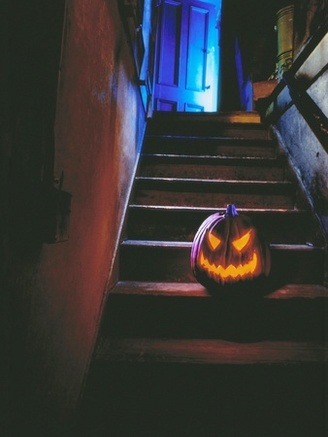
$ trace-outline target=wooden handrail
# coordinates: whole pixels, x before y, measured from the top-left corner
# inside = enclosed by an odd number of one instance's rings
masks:
[[[309,57],[325,36],[328,31],[328,21],[325,21],[316,31],[302,50],[295,59],[289,70],[295,74]]]
[[[299,71],[326,35],[328,31],[328,23],[326,20],[318,29],[299,54],[288,71],[284,73],[282,81],[277,86],[269,98],[268,97],[267,108],[274,107],[275,111],[266,116],[268,122],[273,122],[273,120],[281,116],[290,106],[294,104],[302,115],[309,126],[328,153],[328,119],[324,113],[310,96],[307,91],[313,82],[313,80],[306,83],[297,77]],[[276,110],[279,96],[287,85],[291,100],[284,108],[280,108]],[[316,75],[315,80],[317,79],[318,75]],[[322,73],[321,70],[318,74]]]
[[[294,103],[301,114],[326,151],[328,152],[328,119],[322,111],[302,86],[301,81],[294,76],[289,70],[283,74],[283,80],[289,89],[290,95]]]

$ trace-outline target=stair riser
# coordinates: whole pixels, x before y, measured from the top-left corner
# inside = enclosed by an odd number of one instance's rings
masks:
[[[140,175],[150,177],[161,177],[205,179],[243,180],[283,181],[285,176],[284,169],[280,167],[268,166],[264,165],[260,166],[249,166],[217,165],[187,164],[183,165],[166,163],[157,164],[156,162],[142,162],[140,169]]]
[[[147,135],[157,134],[158,135],[174,135],[197,136],[201,136],[206,137],[210,136],[239,138],[260,139],[266,140],[270,138],[267,129],[263,128],[263,126],[257,126],[253,124],[235,125],[220,124],[216,122],[200,122],[196,121],[184,123],[178,122],[173,122],[170,119],[170,123],[154,124],[150,123],[147,129]]]
[[[324,437],[325,393],[323,367],[321,363],[290,364],[282,363],[274,365],[261,362],[247,366],[204,364],[195,366],[192,361],[183,364],[162,363],[149,353],[136,351],[118,362],[99,360],[92,363],[90,375],[86,385],[79,437],[107,437],[111,436],[132,437],[142,436],[173,437],[246,437],[311,436]],[[149,362],[144,362],[150,354]]]
[[[200,225],[212,212],[206,212],[194,210],[182,211],[141,209],[141,210],[130,208],[128,221],[127,238],[132,239],[144,239],[170,241],[192,241],[196,232]],[[279,243],[302,244],[315,239],[314,231],[311,226],[312,221],[308,214],[304,213],[260,213],[248,212],[244,214],[252,219],[253,223],[263,235],[266,240],[271,243]]]
[[[226,296],[219,298],[198,298],[119,295],[110,295],[108,303],[108,311],[102,327],[103,335],[149,338],[219,338],[234,341],[289,340],[298,341],[324,341],[328,332],[324,332],[322,325],[325,316],[324,305],[324,299],[315,299],[311,301],[304,299],[292,299],[287,302],[279,300],[271,300],[264,297],[255,299],[251,292],[242,297]]]
[[[120,249],[120,280],[141,281],[196,282],[191,270],[190,265],[190,248],[186,247],[166,247],[127,245],[122,245]],[[272,264],[270,276],[274,281],[279,281],[283,283],[323,283],[323,252],[320,250],[271,250]]]
[[[295,200],[294,195],[255,193],[254,194],[230,192],[180,192],[175,192],[155,190],[150,189],[148,190],[137,190],[135,197],[135,204],[151,205],[172,206],[203,207],[207,208],[234,203],[240,208],[267,208],[271,209],[276,208],[294,208],[295,204]]]
[[[212,138],[192,138],[155,137],[151,138],[146,138],[143,148],[143,152],[152,153],[177,153],[195,155],[199,155],[235,157],[243,157],[247,156],[252,157],[258,157],[271,158],[276,157],[276,145],[271,141],[261,141],[232,139],[228,140]]]

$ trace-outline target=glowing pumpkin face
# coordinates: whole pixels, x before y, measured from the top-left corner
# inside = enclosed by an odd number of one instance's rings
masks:
[[[268,247],[261,240],[256,229],[249,218],[238,214],[234,205],[228,205],[226,213],[223,215],[219,213],[214,214],[207,218],[202,224],[196,234],[193,242],[191,254],[191,266],[196,279],[205,286],[216,284],[232,283],[247,280],[253,279],[261,275],[268,275],[270,268],[270,257]]]

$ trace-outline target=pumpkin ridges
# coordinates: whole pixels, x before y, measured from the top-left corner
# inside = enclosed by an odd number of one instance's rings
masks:
[[[218,286],[245,281],[253,280],[261,276],[268,276],[270,269],[270,253],[268,247],[251,221],[247,216],[239,215],[234,205],[228,205],[225,214],[215,213],[206,218],[197,231],[192,245],[191,256],[191,265],[193,273],[197,280],[206,287]],[[208,247],[207,236],[207,232],[212,232],[221,239],[222,237],[223,246],[219,245],[216,251],[212,247]],[[237,239],[242,238],[248,230],[252,230],[250,240],[239,250],[233,247],[231,243]]]
[[[208,230],[209,229],[213,229],[213,227],[217,225],[217,223],[223,219],[224,215],[218,212],[213,214],[208,217],[203,221],[195,235],[194,240],[192,245],[191,256],[192,264],[193,268],[193,272],[194,270],[195,263],[198,257],[199,251],[199,245],[203,238],[205,238],[205,235]]]

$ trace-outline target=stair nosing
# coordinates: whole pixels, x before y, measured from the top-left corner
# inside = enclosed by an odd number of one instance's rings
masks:
[[[183,363],[224,365],[228,364],[243,365],[247,364],[278,365],[297,364],[301,362],[324,362],[328,361],[327,344],[322,342],[276,341],[265,340],[254,343],[239,343],[218,339],[182,339],[160,338],[113,338],[107,337],[101,339],[96,350],[95,360],[100,360],[120,362],[124,361],[160,363]]]
[[[160,240],[130,239],[126,239],[121,242],[121,246],[130,247],[134,246],[139,247],[151,247],[158,248],[162,247],[167,248],[178,248],[182,249],[187,248],[187,249],[191,248],[193,243],[190,241],[168,241]],[[311,251],[321,251],[324,249],[322,247],[304,243],[305,244],[297,244],[275,243],[269,243],[270,249],[276,251],[284,250]]]
[[[158,158],[163,159],[187,160],[189,159],[193,161],[203,160],[214,161],[216,162],[221,161],[234,163],[240,161],[241,163],[245,162],[249,163],[250,162],[262,163],[266,161],[271,164],[272,163],[282,164],[281,158],[277,157],[247,156],[238,156],[212,155],[208,155],[198,154],[200,155],[192,154],[185,154],[163,153],[150,153],[142,153],[141,159],[146,158]]]
[[[172,118],[180,120],[180,122],[187,121],[201,121],[214,122],[221,125],[233,125],[237,124],[242,126],[247,125],[260,127],[266,130],[268,129],[261,119],[259,111],[254,110],[248,111],[240,110],[212,112],[196,112],[176,111],[178,112],[162,111],[159,110],[154,112],[153,116],[150,122],[156,123],[165,121]]]
[[[119,295],[128,296],[132,295],[145,296],[153,296],[193,298],[213,298],[213,296],[208,292],[204,286],[197,282],[166,282],[119,280],[109,292],[110,295]],[[304,298],[308,299],[323,298],[328,299],[328,287],[320,284],[299,284],[289,283],[283,285],[269,294],[262,296],[266,300],[283,300]]]
[[[227,211],[225,207],[218,208],[214,208],[194,206],[187,206],[165,205],[161,205],[135,204],[131,203],[128,208],[135,209],[144,209],[158,211],[156,210],[171,211],[198,211],[203,212],[208,211],[210,215],[212,213],[223,212]],[[240,207],[242,208],[238,208],[238,212],[249,213],[283,213],[281,214],[290,213],[294,214],[305,213],[309,213],[308,209],[286,208],[244,208]]]
[[[208,140],[225,141],[231,142],[235,141],[242,142],[267,143],[276,146],[276,140],[269,138],[251,138],[240,136],[230,136],[232,135],[226,136],[222,135],[218,136],[212,135],[208,136],[196,135],[173,135],[151,134],[147,134],[145,139],[155,139],[162,138],[168,140],[200,140],[204,141]]]
[[[295,184],[291,181],[272,181],[254,180],[216,179],[185,178],[169,177],[156,177],[136,176],[135,180],[143,182],[152,182],[175,183],[185,183],[189,184],[196,183],[202,183],[212,185],[218,184],[225,185],[253,185],[264,186],[268,185],[273,186],[294,186]]]

